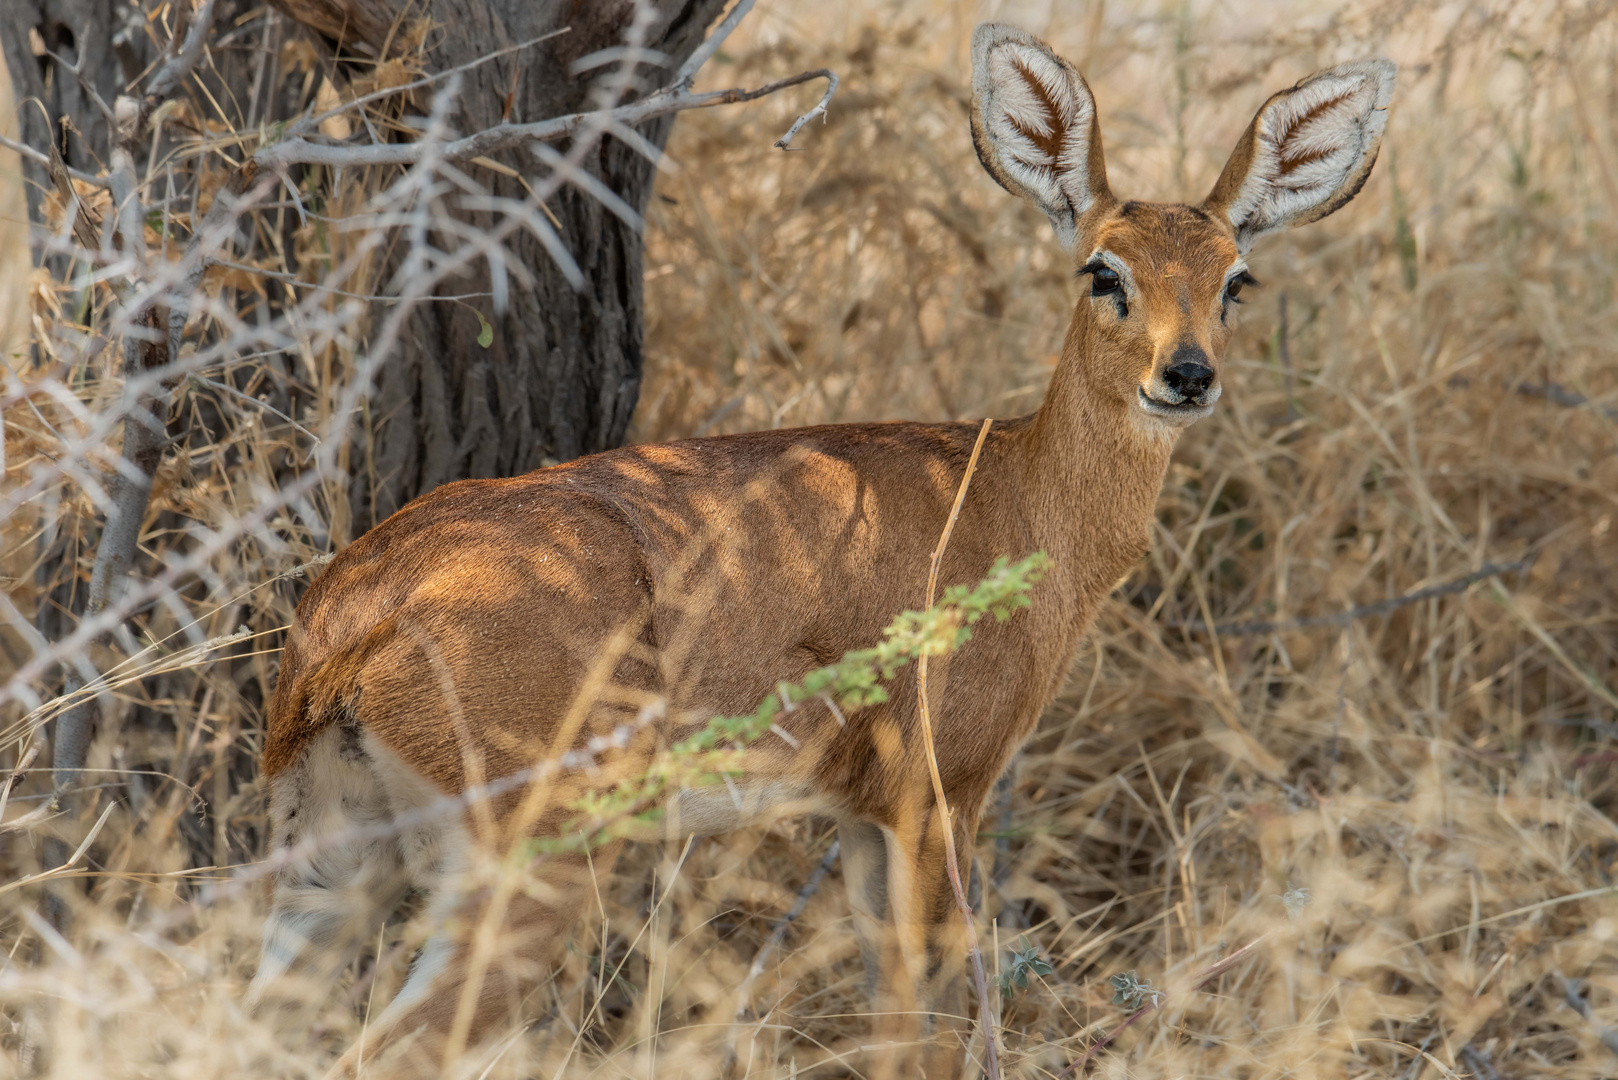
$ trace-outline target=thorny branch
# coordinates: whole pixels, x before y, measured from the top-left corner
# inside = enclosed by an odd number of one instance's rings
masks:
[[[141,467],[150,443],[160,444],[167,391],[162,382],[183,375],[179,347],[195,293],[214,251],[227,241],[237,217],[262,201],[270,171],[284,180],[286,167],[295,163],[438,165],[468,161],[509,146],[574,138],[565,159],[547,152],[543,158],[554,168],[543,186],[548,190],[578,178],[580,160],[591,143],[606,131],[626,138],[634,124],[678,111],[753,100],[817,78],[825,78],[834,90],[837,77],[826,69],[806,72],[751,90],[738,88],[694,94],[677,83],[627,106],[616,104],[643,49],[634,51],[599,108],[529,125],[503,125],[468,137],[363,146],[334,145],[295,135],[265,148],[234,172],[178,263],[145,269],[137,251],[103,246],[101,262],[114,255],[127,276],[112,279],[121,299],[126,335],[125,391],[120,410],[100,416],[72,455],[75,460],[92,453],[120,414],[126,422],[126,446],[141,456],[121,461],[97,564],[105,584],[75,632],[20,667],[0,691],[0,700],[38,700],[27,686],[61,656],[75,654],[120,624],[123,614],[197,568],[234,536],[264,523],[256,513],[243,516],[229,531],[210,538],[189,557],[171,562],[168,571],[108,606],[113,587],[130,561],[152,474]],[[187,29],[141,100],[119,99],[126,121],[118,140],[125,148],[138,144],[153,109],[182,84],[203,52],[216,4],[211,0]],[[65,198],[73,195],[69,176],[112,188],[117,218],[129,224],[144,221],[130,153],[128,166],[104,180],[70,174],[58,156],[19,146],[21,151],[48,164]],[[514,212],[493,237],[480,238],[443,270],[480,256],[498,262],[498,245],[518,225],[535,230],[565,271],[573,262],[542,218],[514,204],[502,208]],[[51,475],[72,471],[71,463],[50,463],[3,501],[8,507],[39,493]],[[84,738],[69,737],[69,746],[87,745],[88,709],[63,720],[71,735],[83,726]],[[727,34],[752,3],[742,0],[715,35]],[[288,503],[302,497],[310,485],[306,481],[280,493]],[[6,601],[4,615],[14,624],[27,622]],[[83,258],[94,246],[86,234],[74,254]],[[385,213],[363,223],[372,228],[389,224]],[[161,306],[168,305],[167,342],[163,342]],[[267,348],[290,348],[291,341],[262,341]],[[262,505],[268,512],[285,503],[279,496]],[[201,349],[183,368],[202,367]],[[292,126],[305,132],[317,117]],[[426,229],[418,229],[415,239],[425,241]],[[83,764],[63,759],[64,769]],[[123,230],[138,237],[139,225]],[[110,528],[113,520],[133,525]],[[88,671],[77,682],[95,678]]]
[[[819,104],[801,117],[775,145],[786,150],[792,138],[811,117],[825,114],[826,106],[837,85],[837,76],[828,69],[816,69],[778,80],[755,89],[734,88],[696,93],[670,86],[641,100],[609,110],[592,110],[532,123],[499,125],[453,141],[442,147],[441,160],[460,164],[514,147],[552,142],[571,137],[588,124],[609,122],[627,127],[676,112],[752,101],[816,79],[827,79],[829,88]],[[252,160],[260,167],[278,169],[294,164],[313,164],[342,167],[415,164],[421,160],[424,146],[419,142],[354,145],[317,141],[312,138],[295,137],[282,140],[259,151]]]

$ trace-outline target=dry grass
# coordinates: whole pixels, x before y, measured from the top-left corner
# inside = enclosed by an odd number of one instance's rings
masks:
[[[1261,245],[1223,402],[1176,450],[1153,554],[1112,601],[1066,692],[1016,766],[1013,795],[977,851],[999,885],[985,889],[986,938],[1039,945],[1056,969],[1008,1001],[1001,1021],[1009,1076],[1050,1077],[1123,1018],[1107,977],[1131,969],[1172,993],[1089,1066],[1104,1077],[1613,1077],[1618,1019],[1618,745],[1618,307],[1618,17],[1603,5],[1355,6],[1329,16],[1301,3],[1242,8],[1166,5],[1152,16],[1094,1],[1004,9],[1082,64],[1098,96],[1114,189],[1146,199],[1201,193],[1265,93],[1327,63],[1376,50],[1404,65],[1381,164],[1359,199],[1330,220]],[[903,0],[879,7],[801,2],[759,12],[714,81],[827,63],[845,79],[827,126],[807,129],[789,157],[768,148],[799,103],[783,101],[681,119],[649,240],[650,369],[635,432],[640,440],[864,418],[1012,416],[1036,405],[1075,295],[1069,267],[1036,213],[996,188],[975,163],[966,131],[964,46],[976,8]],[[39,1047],[52,1076],[314,1076],[363,1025],[368,982],[346,989],[302,1046],[282,1046],[236,1007],[263,905],[251,888],[210,897],[192,868],[258,856],[264,810],[249,764],[273,657],[242,646],[231,665],[198,665],[196,696],[127,702],[171,718],[133,743],[102,738],[93,766],[168,772],[200,791],[205,816],[176,783],[137,779],[92,850],[69,944],[38,928],[38,887],[1,887],[1,1074]],[[712,1077],[747,964],[831,841],[825,823],[797,819],[726,839],[637,849],[574,941],[535,1026],[489,1075]],[[866,1032],[858,962],[835,873],[813,899],[754,991],[758,1016],[738,1042],[748,1077],[841,1076]],[[178,463],[161,507],[203,517],[236,513],[294,433],[221,410],[241,431],[235,454]],[[321,547],[293,531],[284,550],[236,553],[219,595],[264,586],[201,630],[283,625],[292,585],[265,581]],[[1340,627],[1214,638],[1187,625],[1336,613],[1531,555],[1532,568]],[[1269,933],[1254,956],[1199,994],[1174,990],[1227,951]],[[6,879],[38,869],[35,832],[0,832]],[[27,583],[36,522],[9,524],[6,573]],[[26,459],[31,431],[8,411],[7,467]],[[1313,895],[1293,920],[1282,900],[1291,882]],[[18,787],[8,817],[38,805],[38,787]],[[63,527],[83,530],[88,510],[61,507]]]

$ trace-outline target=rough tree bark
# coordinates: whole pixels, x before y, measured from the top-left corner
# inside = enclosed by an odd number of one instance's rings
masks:
[[[125,32],[118,15],[129,10],[115,0],[6,0],[0,7],[0,41],[13,86],[22,142],[40,149],[52,141],[57,119],[67,115],[80,129],[80,137],[59,142],[68,166],[95,174],[106,161],[111,143],[111,126],[76,77],[56,67],[49,55],[35,55],[38,47],[78,66],[104,102],[111,103],[125,84],[137,77],[155,55],[146,34]],[[29,213],[37,221],[40,199],[50,183],[44,169],[31,162],[24,162]]]
[[[509,243],[529,282],[500,314],[486,301],[473,301],[495,330],[489,349],[476,344],[482,322],[464,303],[423,304],[414,311],[404,345],[382,370],[351,479],[351,536],[417,495],[454,478],[516,474],[544,463],[608,448],[622,442],[638,393],[643,361],[641,238],[591,195],[565,188],[548,207],[586,282],[575,291],[536,239],[522,232]],[[115,157],[107,104],[148,82],[161,49],[146,23],[148,5],[102,0],[9,0],[0,6],[0,40],[16,93],[24,142],[38,149],[56,142],[69,167],[96,175]],[[428,0],[424,13],[434,26],[429,64],[436,70],[460,67],[508,46],[554,34],[549,40],[471,68],[463,77],[454,127],[468,133],[506,122],[538,121],[587,109],[597,71],[573,72],[574,61],[621,44],[638,7],[632,0]],[[400,21],[424,12],[413,0],[272,0],[284,13],[323,39],[340,65],[379,58]],[[248,104],[247,124],[280,119],[278,80],[251,78],[256,55],[277,56],[282,24],[273,21],[252,41],[235,32],[213,39],[207,75],[230,87],[229,100]],[[727,0],[648,0],[651,21],[642,44],[667,58],[663,71],[647,71],[646,89],[664,85],[701,42]],[[595,145],[584,166],[634,210],[644,210],[655,173],[650,161],[612,136]],[[129,567],[99,548],[87,606],[69,579],[40,609],[41,631],[51,641],[76,609],[100,607]],[[58,779],[69,778],[84,762],[91,708],[82,705],[56,726]],[[126,432],[125,455],[148,484],[161,451],[161,435],[136,422]],[[100,547],[126,532],[130,554],[145,511],[145,485],[125,484],[117,491],[141,497],[108,519]],[[52,177],[29,160],[28,207],[36,222]],[[472,165],[494,193],[521,200],[526,189],[513,177]],[[458,294],[487,292],[486,267],[443,287]],[[236,25],[249,0],[221,0],[218,28]],[[642,126],[645,140],[661,148],[673,123],[671,115]],[[191,10],[188,0],[174,0],[165,17],[184,28]],[[68,554],[53,547],[41,560],[53,566]],[[511,168],[531,168],[531,159],[510,154]],[[143,146],[142,135],[121,149],[127,158]]]
[[[581,291],[570,286],[535,238],[524,232],[512,240],[512,252],[533,276],[531,289],[514,289],[508,311],[498,315],[487,300],[472,301],[495,330],[489,349],[475,343],[481,328],[477,315],[459,302],[421,305],[414,313],[403,349],[382,371],[372,405],[368,457],[351,479],[352,531],[357,534],[419,494],[453,479],[509,475],[621,444],[637,399],[643,366],[643,273],[641,237],[589,195],[568,187],[548,206],[587,283]],[[557,37],[474,68],[465,78],[454,126],[466,133],[502,122],[530,122],[585,109],[596,72],[572,73],[574,61],[622,43],[636,7],[630,0],[428,0],[426,14],[438,27],[429,61],[436,71],[462,65],[491,52],[567,28]],[[401,10],[413,18],[422,6],[398,0],[274,0],[280,9],[349,55],[379,55]],[[698,47],[725,0],[651,0],[655,15],[645,45],[669,57],[668,67],[648,80],[658,86]],[[589,156],[588,169],[635,210],[643,211],[656,171],[644,157],[610,136]],[[477,178],[499,195],[522,198],[520,182],[487,169],[476,169]],[[486,267],[449,285],[444,291],[459,294],[487,291]],[[673,123],[671,117],[647,123],[640,133],[661,149]],[[533,167],[514,153],[504,163],[521,170]]]
[[[415,311],[403,346],[381,373],[350,478],[350,538],[418,495],[452,479],[512,474],[621,444],[637,399],[644,362],[641,237],[590,195],[568,187],[548,205],[587,283],[575,291],[530,233],[514,236],[511,254],[530,272],[531,287],[514,289],[508,311],[498,315],[487,300],[471,301],[495,329],[490,348],[478,346],[479,317],[464,303],[425,304]],[[460,66],[504,47],[565,30],[552,39],[481,65],[465,73],[454,126],[469,133],[502,121],[536,121],[585,109],[598,71],[572,72],[575,60],[620,44],[637,8],[631,0],[428,0],[425,6],[406,0],[273,0],[276,7],[325,41],[335,55],[363,61],[380,55],[400,19],[429,18],[435,26],[428,62],[434,71]],[[107,102],[150,61],[153,50],[143,33],[122,34],[116,0],[6,0],[0,30],[18,101],[40,98],[51,120],[30,104],[20,108],[24,141],[38,148],[51,139],[56,118],[66,115],[88,129],[64,142],[68,165],[93,173],[106,158],[110,132],[73,76],[34,52],[39,42],[71,63],[84,56],[83,70]],[[647,73],[650,86],[660,85],[698,46],[726,0],[649,0],[654,17],[644,44],[670,58],[666,70]],[[590,156],[587,169],[634,209],[644,210],[656,170],[642,155],[609,135]],[[524,189],[516,179],[477,167],[476,177],[497,194],[521,199]],[[485,266],[445,287],[446,294],[487,292]],[[673,123],[669,116],[643,125],[641,135],[661,148]],[[44,174],[30,165],[29,210],[37,215]],[[525,171],[532,161],[512,152],[504,164]]]

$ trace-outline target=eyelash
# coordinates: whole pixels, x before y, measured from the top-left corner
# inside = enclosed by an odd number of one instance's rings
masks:
[[[1105,272],[1113,276],[1114,284],[1105,290],[1099,290],[1092,284],[1092,296],[1102,296],[1118,294],[1115,299],[1121,318],[1128,314],[1128,305],[1121,293],[1121,280],[1111,267],[1101,261],[1091,261],[1079,269],[1076,276],[1095,275],[1101,272]],[[1260,283],[1250,272],[1243,270],[1228,281],[1222,293],[1222,301],[1240,304],[1246,302],[1238,295],[1243,287],[1261,287]]]
[[[1092,281],[1092,297],[1113,297],[1119,319],[1127,317],[1129,309],[1123,288],[1122,279],[1112,267],[1098,260],[1092,260],[1076,272],[1078,276],[1091,275],[1093,279],[1095,275],[1104,272],[1112,276],[1114,284],[1105,290],[1098,290],[1094,281]]]
[[[1244,270],[1231,278],[1227,284],[1223,295],[1226,300],[1237,303],[1246,303],[1237,295],[1231,293],[1231,285],[1241,286],[1261,287],[1260,282],[1247,271]]]

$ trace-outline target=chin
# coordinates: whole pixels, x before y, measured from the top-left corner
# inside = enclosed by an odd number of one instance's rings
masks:
[[[1136,393],[1137,405],[1145,415],[1158,422],[1176,428],[1183,428],[1213,413],[1214,406],[1221,394],[1220,388],[1216,387],[1199,400],[1185,400],[1178,402],[1168,402],[1150,396],[1143,387],[1137,387]]]

